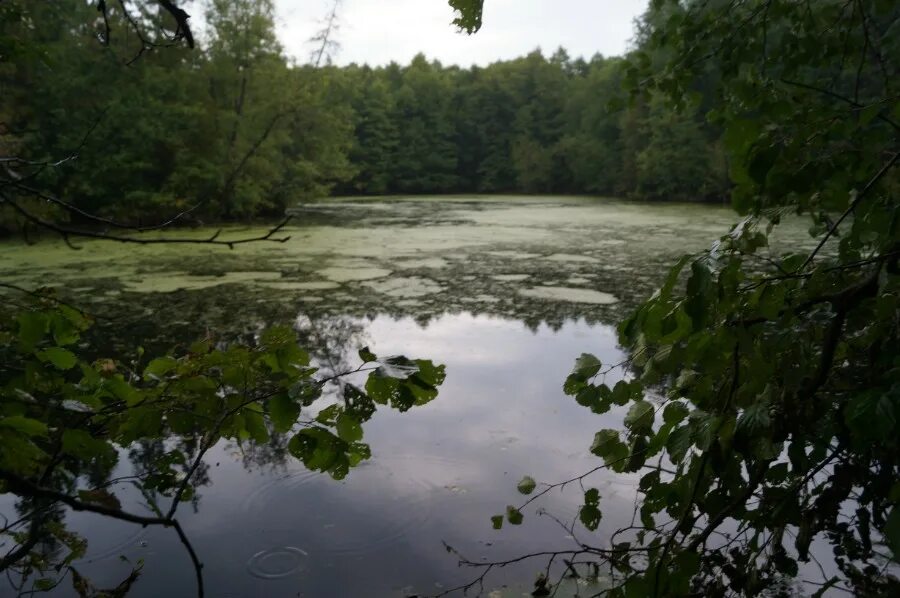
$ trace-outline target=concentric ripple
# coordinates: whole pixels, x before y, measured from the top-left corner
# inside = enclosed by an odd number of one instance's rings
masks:
[[[278,579],[292,575],[304,569],[308,561],[308,553],[299,548],[291,546],[284,546],[260,551],[253,555],[247,565],[250,574],[260,579]]]
[[[352,470],[345,480],[337,482],[324,475],[303,470],[278,477],[260,485],[244,502],[242,520],[249,546],[256,544],[258,551],[250,562],[296,544],[314,548],[318,556],[364,556],[401,542],[430,520],[432,498],[436,493],[447,492],[444,486],[429,473],[447,471],[446,463],[434,464],[428,459],[390,458],[370,461]]]
[[[146,549],[147,545],[143,538],[149,534],[149,529],[131,523],[126,529],[123,525],[122,536],[112,540],[111,545],[103,546],[104,542],[100,539],[90,538],[88,542],[88,548],[84,557],[75,562],[87,562],[91,563],[121,556],[130,556],[135,551]]]

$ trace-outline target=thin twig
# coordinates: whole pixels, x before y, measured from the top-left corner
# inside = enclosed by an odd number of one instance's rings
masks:
[[[853,212],[856,207],[867,194],[896,163],[900,157],[900,152],[898,152],[873,176],[865,186],[853,199],[848,207],[832,225],[820,241],[814,250],[810,253],[806,259],[794,272],[802,272],[811,262],[827,241],[835,232],[842,222]]]
[[[288,215],[280,222],[264,234],[259,236],[232,240],[223,240],[217,239],[223,230],[217,230],[211,237],[193,239],[189,238],[174,237],[144,238],[118,235],[71,228],[53,223],[32,214],[17,203],[4,195],[0,194],[0,203],[6,203],[28,220],[39,226],[57,233],[64,241],[68,242],[69,237],[79,237],[145,245],[150,244],[171,244],[222,245],[233,249],[235,245],[264,241],[269,242],[284,243],[290,240],[291,236],[281,237],[274,236],[292,220],[292,216]]]

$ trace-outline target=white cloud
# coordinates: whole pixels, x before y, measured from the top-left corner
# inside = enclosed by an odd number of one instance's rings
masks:
[[[445,0],[343,0],[340,11],[340,28],[336,38],[342,47],[335,57],[336,64],[361,63],[381,65],[394,61],[406,64],[418,51],[447,64],[480,65],[521,56],[539,46],[548,55],[561,46],[566,48],[571,56],[589,57],[598,52],[605,55],[621,54],[626,50],[633,31],[633,19],[645,9],[648,0],[486,0],[483,29],[472,37],[458,32],[450,23],[454,13]],[[276,0],[279,19],[279,33],[287,52],[302,62],[307,60],[313,46],[308,41],[320,27],[330,5],[329,0]]]

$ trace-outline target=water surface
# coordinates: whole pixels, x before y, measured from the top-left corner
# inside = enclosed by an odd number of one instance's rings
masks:
[[[356,350],[365,344],[381,355],[401,353],[447,364],[447,378],[436,401],[406,413],[379,411],[364,429],[374,456],[340,482],[306,471],[280,447],[219,446],[208,456],[209,471],[194,513],[186,504],[178,515],[204,563],[209,596],[397,596],[435,593],[477,577],[475,570],[460,569],[445,543],[473,560],[509,558],[527,552],[572,546],[570,534],[549,517],[527,510],[525,525],[492,531],[488,517],[522,501],[514,486],[525,473],[545,481],[560,481],[599,464],[587,451],[596,429],[618,426],[622,414],[592,415],[562,393],[561,384],[579,353],[592,352],[609,364],[622,360],[612,325],[653,289],[675,256],[706,248],[737,219],[729,210],[710,206],[633,204],[588,198],[446,197],[332,200],[297,207],[288,242],[241,245],[232,250],[206,246],[129,246],[86,241],[79,252],[51,240],[30,246],[6,243],[0,251],[0,279],[25,286],[57,285],[64,296],[112,319],[99,320],[94,336],[106,352],[128,352],[140,344],[152,352],[165,350],[206,333],[221,339],[248,337],[267,325],[292,322],[325,369],[357,365]],[[89,555],[75,566],[102,587],[118,584],[136,560],[144,559],[146,572],[131,595],[152,596],[193,591],[193,570],[171,530],[139,528],[86,514],[70,514],[67,520],[89,538]],[[589,483],[601,490],[605,516],[596,537],[602,538],[630,517],[635,496],[634,476],[597,474]],[[583,491],[576,485],[547,496],[539,505],[563,521],[574,518]],[[530,583],[543,562],[502,569],[490,576],[487,590]],[[222,234],[235,238],[259,233],[258,229],[232,228]],[[172,233],[208,237],[210,229]],[[798,240],[803,231],[790,228],[784,238]],[[3,514],[14,514],[9,501],[0,503]],[[69,595],[67,583],[56,594]]]

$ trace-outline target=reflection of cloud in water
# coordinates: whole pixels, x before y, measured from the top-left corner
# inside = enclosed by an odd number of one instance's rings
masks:
[[[732,211],[706,205],[645,205],[588,197],[437,197],[338,199],[303,205],[285,243],[240,245],[230,252],[218,248],[160,244],[126,248],[85,240],[80,252],[73,252],[61,242],[46,241],[34,246],[4,243],[0,273],[7,281],[32,287],[53,279],[70,297],[73,289],[91,287],[89,309],[117,317],[115,328],[98,323],[97,335],[123,351],[139,343],[150,352],[189,342],[211,329],[221,338],[235,338],[249,322],[283,323],[301,305],[322,317],[384,313],[426,321],[443,313],[470,311],[521,319],[533,327],[544,321],[556,326],[579,316],[593,322],[614,323],[629,312],[638,300],[651,294],[675,258],[683,253],[706,249],[714,238],[727,231],[735,218]],[[795,245],[808,237],[805,224],[781,224],[776,231]],[[264,233],[261,228],[225,227],[223,239]],[[179,235],[210,236],[212,229],[179,231]],[[80,305],[89,299],[82,294],[73,297]],[[185,322],[173,326],[172,313]],[[118,342],[127,328],[129,342]],[[393,282],[398,270],[406,281]]]
[[[373,457],[341,482],[306,471],[290,457],[285,467],[244,469],[233,448],[219,446],[209,455],[211,484],[201,489],[200,508],[195,515],[185,508],[180,518],[204,562],[211,596],[225,591],[242,595],[290,595],[395,596],[407,585],[424,594],[468,579],[473,571],[457,568],[455,558],[443,549],[442,539],[470,558],[496,558],[571,544],[558,524],[527,509],[525,525],[492,531],[489,516],[523,500],[514,486],[527,473],[539,480],[557,481],[599,464],[586,450],[596,429],[615,424],[604,416],[590,416],[560,389],[576,355],[591,350],[609,364],[621,358],[612,329],[571,321],[555,332],[543,325],[532,331],[516,320],[463,314],[436,318],[424,329],[410,319],[297,319],[297,327],[342,339],[367,337],[374,352],[381,355],[401,353],[446,364],[448,375],[437,400],[403,414],[381,408],[365,426],[364,441],[372,445]],[[597,477],[593,484],[600,489],[609,523],[630,516],[633,493],[629,479]],[[547,495],[540,505],[567,521],[576,516],[582,493],[576,485]],[[148,556],[147,571],[180,569],[184,555],[177,545],[170,551],[158,550]],[[532,578],[533,566],[500,572],[493,580],[498,583]],[[148,597],[168,586],[164,576],[141,580]],[[261,576],[249,573],[248,565],[257,554],[266,559]],[[355,366],[359,361],[346,343],[343,355],[331,355]]]
[[[488,517],[523,500],[514,487],[523,474],[551,483],[588,470],[600,462],[586,452],[597,429],[621,427],[621,410],[594,416],[561,392],[562,383],[580,352],[593,352],[608,364],[621,360],[613,329],[571,320],[574,316],[611,323],[651,291],[677,254],[703,249],[735,219],[730,211],[695,205],[644,205],[583,198],[441,198],[437,199],[332,201],[320,210],[323,218],[290,229],[291,241],[279,245],[247,244],[232,251],[159,245],[123,248],[85,241],[83,251],[71,252],[63,243],[5,246],[0,255],[5,279],[26,284],[55,280],[72,288],[93,287],[108,312],[122,305],[146,307],[151,315],[130,330],[144,347],[152,334],[164,348],[172,346],[171,334],[193,338],[209,327],[225,337],[256,331],[256,324],[289,322],[301,307],[313,317],[296,322],[316,361],[334,369],[358,365],[355,349],[368,343],[378,355],[405,354],[447,364],[447,379],[437,400],[402,415],[382,408],[364,428],[375,457],[342,484],[315,474],[308,484],[296,486],[300,466],[288,458],[288,469],[262,465],[277,453],[260,451],[248,460],[221,447],[209,456],[211,485],[200,489],[200,510],[194,515],[186,504],[179,514],[205,564],[210,595],[261,596],[303,595],[396,596],[405,585],[425,594],[469,576],[440,545],[442,538],[471,558],[502,558],[568,544],[554,522],[528,514],[525,525],[492,531]],[[149,530],[150,550],[146,552],[148,573],[138,585],[134,596],[157,596],[173,587],[192,587],[192,573],[182,548],[167,530]],[[634,477],[602,474],[587,483],[600,489],[604,515],[597,541],[631,514]],[[308,553],[308,565],[280,579],[258,579],[248,574],[247,563],[256,553],[296,548]],[[131,537],[115,524],[85,515],[99,553]],[[564,517],[572,517],[582,497],[579,486],[548,494],[541,504]],[[441,292],[397,300],[406,285],[380,287],[399,268],[407,280],[432,281]],[[573,302],[573,291],[603,294],[603,290],[622,300],[612,304]],[[501,571],[496,579],[531,579],[535,565]],[[277,552],[267,562],[281,572],[298,553]],[[793,244],[806,237],[805,226],[781,227]],[[156,317],[160,295],[141,296],[132,290],[166,291],[165,312]],[[524,275],[541,296],[519,294]],[[417,318],[348,318],[378,312]],[[487,312],[499,317],[445,314],[463,309]],[[245,501],[261,492],[266,496],[249,511]],[[365,550],[386,536],[392,541],[378,550]],[[233,237],[259,231],[226,230]],[[189,324],[173,326],[172,313]]]

